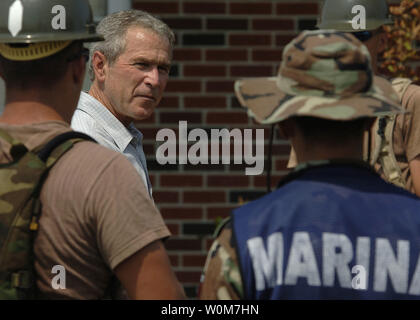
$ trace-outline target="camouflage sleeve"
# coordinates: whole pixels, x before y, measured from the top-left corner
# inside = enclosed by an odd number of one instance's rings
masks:
[[[202,300],[238,300],[243,298],[243,293],[242,282],[238,264],[236,252],[233,245],[232,230],[230,222],[228,222],[224,227],[220,234],[213,243],[211,247],[206,261],[201,279],[199,298]]]

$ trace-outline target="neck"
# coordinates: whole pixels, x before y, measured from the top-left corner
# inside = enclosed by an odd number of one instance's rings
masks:
[[[63,109],[63,104],[65,102],[58,98],[54,99],[52,96],[47,94],[43,95],[42,92],[15,92],[12,89],[8,89],[6,102],[3,114],[0,117],[0,122],[13,125],[22,125],[42,122],[55,120],[66,121],[69,123],[70,119],[64,114],[60,114],[59,110]]]
[[[105,94],[96,80],[94,80],[91,87],[89,91],[89,94],[97,100],[111,112],[117,120],[118,120],[126,127],[128,127],[132,121],[132,119],[125,117],[117,112],[113,106],[112,102],[110,100]]]
[[[296,155],[298,163],[320,160],[334,160],[343,159],[363,161],[363,152],[362,143],[350,143],[352,144],[338,145],[315,144],[309,145],[305,145],[300,147],[293,145],[296,150]]]
[[[4,123],[20,125],[36,123],[55,120],[64,121],[70,124],[75,108],[76,110],[82,84],[81,82],[75,85],[70,85],[72,79],[67,76],[57,82],[51,87],[43,87],[41,83],[38,87],[28,88],[16,88],[6,87],[6,103],[4,111],[0,118],[0,122]]]

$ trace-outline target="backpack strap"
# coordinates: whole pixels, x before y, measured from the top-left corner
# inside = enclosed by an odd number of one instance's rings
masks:
[[[97,143],[93,138],[83,133],[74,131],[69,131],[54,137],[52,140],[51,140],[37,152],[38,157],[46,164],[47,169],[44,173],[34,191],[34,195],[35,201],[33,202],[32,215],[32,221],[30,225],[30,230],[37,231],[38,227],[38,221],[41,213],[42,207],[39,197],[42,187],[48,175],[49,171],[52,167],[64,153],[71,149],[75,143],[82,141],[91,141]]]
[[[90,141],[97,143],[93,138],[81,132],[70,131],[59,135],[55,137],[51,140],[38,152],[38,156],[42,161],[46,163],[47,167],[52,167],[55,162],[67,151],[77,142],[85,140]]]

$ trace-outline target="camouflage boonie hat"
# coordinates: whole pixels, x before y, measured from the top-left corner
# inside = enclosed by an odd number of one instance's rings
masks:
[[[371,69],[369,52],[365,46],[351,34],[328,30],[317,30],[313,31],[304,31],[288,44],[284,49],[282,61],[277,77],[263,78],[252,78],[241,80],[235,82],[235,92],[242,106],[246,107],[250,116],[254,117],[256,121],[262,124],[269,124],[282,121],[294,116],[307,116],[333,120],[352,120],[363,117],[374,117],[404,112],[399,106],[398,98],[391,85],[387,80],[374,76]]]

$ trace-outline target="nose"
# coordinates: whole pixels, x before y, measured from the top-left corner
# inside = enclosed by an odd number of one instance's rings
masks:
[[[155,87],[159,85],[160,81],[160,76],[159,71],[157,67],[154,67],[149,70],[145,79],[145,83],[150,86],[153,87]]]

